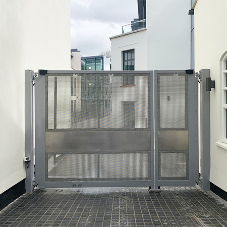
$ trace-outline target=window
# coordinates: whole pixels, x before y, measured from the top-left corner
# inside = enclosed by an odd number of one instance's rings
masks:
[[[134,59],[134,49],[131,50],[123,51],[123,70],[134,70],[134,64],[135,66],[134,62],[135,64]]]
[[[99,70],[103,70],[103,58],[101,57],[95,57],[89,58],[83,57],[81,60],[81,70],[93,70],[91,71]]]
[[[123,51],[123,70],[134,70],[135,63],[134,54],[134,49],[130,49],[132,50]],[[123,85],[133,85],[134,83],[134,76],[132,75],[126,75],[128,76],[123,76]]]

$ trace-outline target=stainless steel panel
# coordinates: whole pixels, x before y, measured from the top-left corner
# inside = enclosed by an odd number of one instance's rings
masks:
[[[64,132],[46,132],[46,153],[56,153],[54,154],[62,153],[81,153],[104,152],[119,152],[136,151],[134,152],[143,151],[150,151],[151,147],[151,135],[149,131],[68,131]]]
[[[47,179],[53,181],[60,181],[58,180],[71,181],[79,180],[88,181],[104,181],[111,180],[115,181],[126,180],[145,180],[150,179],[151,174],[150,171],[150,152],[140,152],[135,153],[129,153],[101,154],[97,153],[93,154],[48,154],[46,157],[46,162],[48,163],[47,172]]]
[[[187,113],[186,115],[187,109],[186,102],[187,96],[187,80],[186,76],[182,74],[175,73],[173,74],[161,74],[158,78],[158,88],[159,110],[159,128],[182,128],[182,129],[187,127]]]
[[[188,131],[186,130],[179,130],[181,131],[175,130],[167,130],[169,131],[160,130],[158,133],[158,147],[159,151],[187,151],[188,149]]]
[[[188,167],[188,162],[187,153],[160,153],[160,164],[159,162],[160,168],[160,172],[159,179],[167,178],[174,179],[188,179],[188,170],[187,165]]]

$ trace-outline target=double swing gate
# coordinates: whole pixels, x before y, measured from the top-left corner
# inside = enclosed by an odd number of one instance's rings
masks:
[[[34,106],[25,111],[34,110],[34,115],[30,113],[31,119],[27,122],[34,122],[35,134],[35,183],[39,188],[62,187],[129,187],[146,186],[155,190],[162,186],[194,186],[198,180],[198,158],[197,79],[192,74],[188,74],[184,71],[68,71],[52,71],[40,70],[38,74],[34,74],[33,71],[26,71],[27,82],[26,87],[30,93],[34,92]],[[32,135],[28,144],[32,147]],[[35,116],[35,121],[31,120],[33,115]]]

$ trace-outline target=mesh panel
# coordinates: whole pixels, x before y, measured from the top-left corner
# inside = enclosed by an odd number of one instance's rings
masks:
[[[75,128],[79,129],[100,128],[148,128],[148,76],[133,76],[134,80],[134,83],[130,85],[123,85],[123,77],[132,77],[132,75],[121,75],[119,76],[111,74],[102,75],[92,74],[78,74],[71,76],[48,76],[47,91],[48,103],[47,105],[48,115],[46,119],[48,129],[68,129]],[[126,107],[129,102],[131,106]]]
[[[150,166],[149,158],[148,153],[143,154],[141,153],[132,153],[128,154],[106,154],[100,155],[100,178],[106,178],[127,179],[148,179],[149,173],[148,166]]]
[[[65,154],[47,155],[48,162],[47,160],[48,165],[47,170],[48,174],[47,177],[50,180],[57,180],[61,179],[72,180],[78,180],[83,179],[83,181],[90,180],[88,181],[97,180],[145,180],[149,179],[150,159],[150,155],[147,153],[127,153],[122,154]]]
[[[47,170],[48,174],[48,178],[57,178],[72,179],[93,178],[97,178],[98,174],[97,173],[97,156],[94,154],[62,154],[50,155],[49,153],[48,158],[48,168]]]
[[[158,177],[163,178],[184,178],[184,180],[187,176],[187,154],[185,153],[161,153],[160,156],[160,163],[159,163],[161,167],[160,176]]]
[[[186,121],[185,116],[186,118],[185,92],[186,90],[185,85],[186,79],[185,81],[185,76],[180,76],[177,74],[173,75],[168,75],[160,76],[159,79],[159,105],[160,110],[159,115],[159,127],[162,128],[185,128],[186,126]]]
[[[188,126],[187,128],[188,123],[187,92],[187,75],[169,74],[159,74],[158,79],[158,113],[159,131],[158,135],[159,161],[159,179],[164,180],[184,180],[188,179]]]
[[[151,178],[150,167],[150,116],[148,109],[150,108],[149,89],[149,74],[132,74],[128,73],[120,74],[104,74],[83,73],[72,75],[47,75],[46,89],[46,178],[53,181],[66,180],[104,181],[113,180],[147,180]],[[124,83],[125,79],[132,80],[134,82],[126,85]],[[109,133],[114,131],[118,131],[119,136]],[[138,147],[133,146],[136,137]],[[77,139],[72,132],[77,132]],[[145,130],[145,134],[137,134]],[[145,143],[143,138],[149,138]],[[55,133],[55,136],[49,133]],[[138,139],[142,135],[142,139]]]

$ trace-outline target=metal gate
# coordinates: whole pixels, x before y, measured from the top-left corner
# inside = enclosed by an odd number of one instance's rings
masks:
[[[88,71],[52,71],[40,70],[37,78],[32,71],[27,71],[27,77],[32,78],[33,84],[35,79],[35,183],[39,188],[62,187],[126,187],[147,186],[154,190],[161,186],[194,186],[198,180],[197,103],[197,79],[184,71]]]

